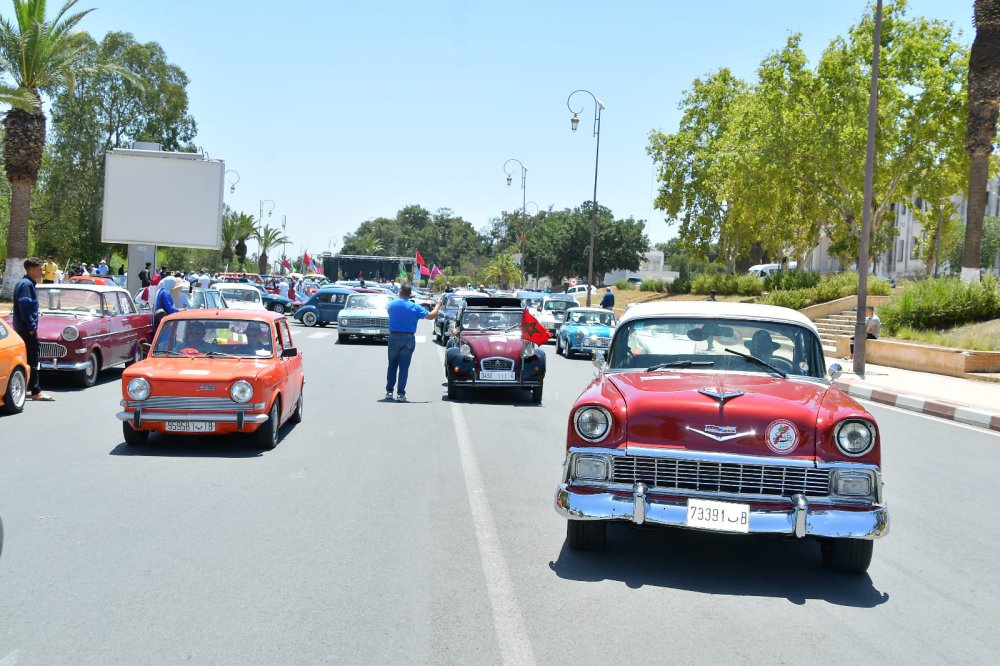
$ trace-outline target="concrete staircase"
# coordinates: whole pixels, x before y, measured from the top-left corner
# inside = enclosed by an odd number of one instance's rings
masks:
[[[849,337],[854,334],[854,327],[856,320],[856,310],[846,310],[837,314],[833,314],[815,320],[814,323],[819,331],[825,354],[830,355],[836,352],[836,337],[845,336]]]

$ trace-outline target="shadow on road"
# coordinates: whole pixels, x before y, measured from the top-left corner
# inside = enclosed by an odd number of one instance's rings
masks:
[[[531,393],[528,389],[514,388],[468,388],[460,387],[456,398],[449,402],[464,404],[498,405],[520,407],[543,407],[545,403],[537,404],[532,402]],[[449,401],[445,394],[440,400]],[[441,386],[447,388],[447,382],[441,384]]]
[[[869,575],[840,574],[823,568],[817,543],[813,541],[788,541],[775,538],[714,534],[681,530],[642,530],[623,525],[610,525],[606,550],[594,552],[574,552],[564,544],[556,561],[549,563],[550,568],[559,578],[590,582],[618,579],[634,590],[648,585],[712,594],[785,598],[799,606],[812,599],[848,607],[871,608],[888,602],[889,594],[876,589]]]
[[[161,433],[151,433],[145,445],[129,445],[123,442],[114,447],[108,454],[114,456],[184,457],[192,458],[253,458],[260,457],[266,452],[245,435],[196,436],[168,435]],[[286,424],[279,433],[279,450],[290,426]]]
[[[60,393],[73,393],[87,390],[76,383],[74,373],[48,370],[42,370],[40,376],[40,384],[43,392]],[[123,368],[119,366],[101,371],[97,376],[94,387],[112,383],[120,383]]]

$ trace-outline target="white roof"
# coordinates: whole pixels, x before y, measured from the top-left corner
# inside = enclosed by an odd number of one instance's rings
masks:
[[[103,293],[110,291],[125,291],[124,289],[116,285],[81,283],[46,283],[36,285],[36,289],[76,290],[97,291]]]
[[[598,307],[594,307],[578,306],[576,307],[572,307],[567,310],[567,312],[571,311],[578,312],[582,311],[583,312],[608,313],[612,311]]]
[[[220,283],[215,283],[214,287],[218,290],[246,290],[258,292],[260,291],[256,286],[246,283]]]
[[[788,308],[769,305],[726,302],[696,301],[661,301],[636,304],[627,309],[620,321],[623,324],[633,319],[663,317],[707,317],[727,319],[761,320],[794,323],[808,328],[818,335],[818,331],[810,319],[798,311]]]

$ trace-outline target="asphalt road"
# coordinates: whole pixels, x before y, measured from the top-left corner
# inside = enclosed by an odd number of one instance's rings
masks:
[[[822,568],[816,544],[708,534],[610,529],[608,550],[583,556],[563,548],[565,523],[550,506],[560,470],[569,406],[594,372],[588,361],[557,358],[552,349],[543,405],[532,405],[527,390],[445,399],[440,354],[424,321],[408,389],[410,404],[384,403],[385,345],[335,345],[335,330],[292,328],[306,356],[306,414],[302,424],[285,428],[278,448],[265,454],[245,443],[215,439],[155,438],[139,449],[124,446],[116,418],[120,372],[107,372],[99,385],[83,392],[45,377],[58,402],[30,404],[20,416],[0,418],[0,510],[7,535],[0,563],[0,664],[82,664],[541,663],[598,662],[675,663],[994,663],[999,650],[1000,586],[993,562],[1000,552],[1000,521],[992,500],[1000,457],[1000,435],[872,405],[884,435],[886,492],[892,511],[892,533],[876,545],[873,565],[866,576],[837,575]]]

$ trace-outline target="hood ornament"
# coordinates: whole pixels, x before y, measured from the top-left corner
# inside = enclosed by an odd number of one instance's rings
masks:
[[[729,392],[723,391],[721,392],[706,388],[698,389],[698,392],[709,397],[710,397],[719,402],[720,407],[730,400],[744,395],[744,392]]]
[[[724,426],[706,425],[703,431],[687,426],[686,429],[691,432],[704,436],[719,442],[724,442],[742,437],[755,435],[755,430],[749,430],[741,433],[737,432],[735,427],[731,426]]]

